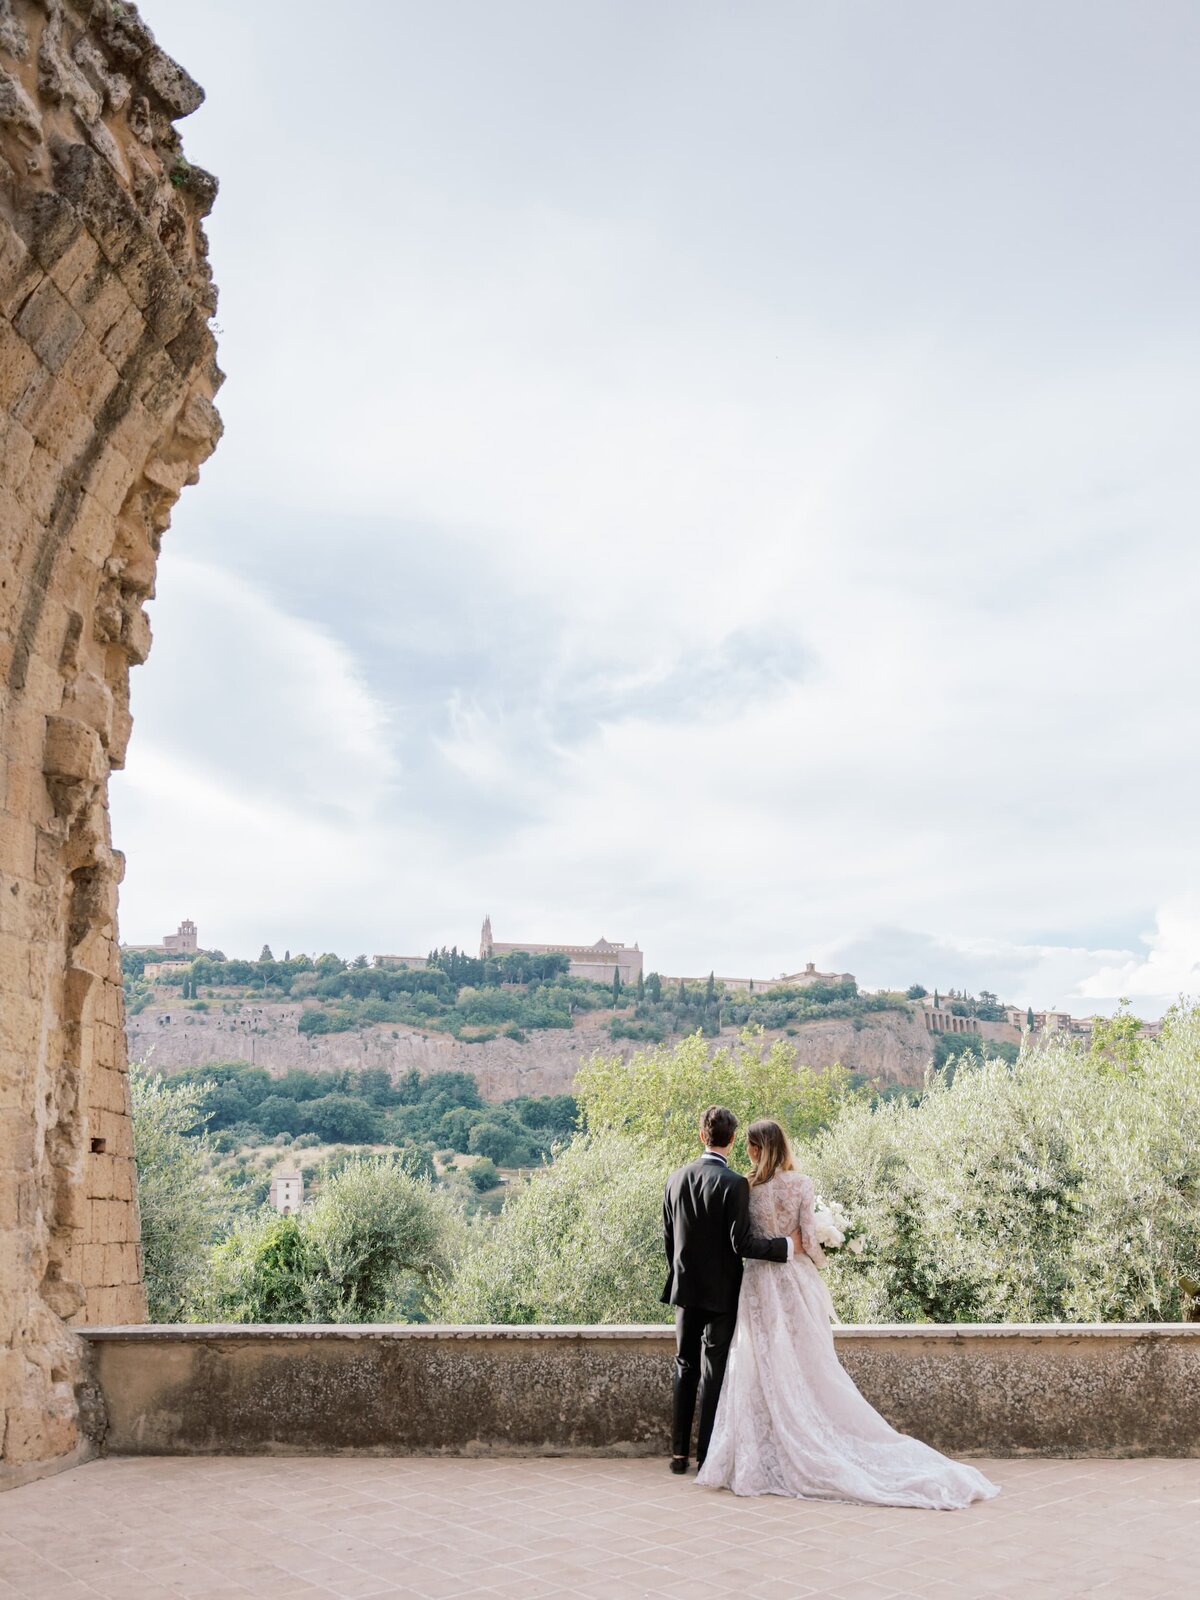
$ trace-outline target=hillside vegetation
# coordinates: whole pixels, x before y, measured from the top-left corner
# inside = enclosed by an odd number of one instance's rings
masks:
[[[219,952],[199,953],[186,969],[155,973],[156,952],[123,952],[127,1008],[135,1016],[154,1000],[177,991],[181,1004],[197,1011],[221,1010],[235,1014],[244,1002],[301,1002],[298,1031],[311,1036],[389,1024],[447,1035],[469,1044],[506,1036],[520,1041],[533,1030],[571,1029],[582,1012],[606,1012],[609,1037],[653,1044],[699,1031],[708,1038],[749,1025],[785,1032],[824,1018],[865,1020],[873,1013],[909,1009],[912,996],[899,992],[861,993],[854,980],[771,986],[759,992],[729,991],[711,976],[705,982],[665,981],[654,971],[626,987],[615,971],[611,984],[569,977],[567,955],[516,953],[486,962],[451,949],[431,952],[428,966],[419,970],[373,967],[364,955],[349,961],[332,954],[290,957],[277,962],[266,947],[257,961],[227,959]],[[987,1004],[956,1000],[964,1015],[989,1016]]]

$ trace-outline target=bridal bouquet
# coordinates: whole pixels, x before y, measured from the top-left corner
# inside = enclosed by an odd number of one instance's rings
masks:
[[[863,1240],[854,1223],[837,1201],[828,1202],[818,1196],[815,1201],[814,1224],[816,1241],[827,1254],[845,1248],[856,1256],[862,1254]]]

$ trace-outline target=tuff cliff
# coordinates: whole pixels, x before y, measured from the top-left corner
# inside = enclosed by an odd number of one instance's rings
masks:
[[[111,0],[0,0],[0,1119],[0,1341],[0,1428],[5,1476],[11,1483],[87,1447],[81,1420],[82,1349],[69,1324],[137,1321],[144,1317],[116,915],[122,857],[112,848],[107,805],[108,773],[123,764],[130,731],[128,669],[145,659],[152,638],[142,603],[153,594],[157,555],[174,501],[219,440],[220,423],[212,401],[221,380],[210,323],[216,302],[201,222],[215,198],[216,180],[186,161],[174,123],[201,104],[202,90],[158,45],[134,6]]]
[[[296,1066],[319,1070],[381,1066],[396,1076],[415,1067],[420,1073],[455,1070],[473,1073],[485,1098],[499,1100],[521,1095],[570,1093],[578,1067],[593,1053],[630,1055],[640,1047],[626,1040],[613,1042],[595,1013],[577,1018],[574,1029],[532,1032],[524,1042],[502,1037],[470,1044],[442,1034],[381,1025],[344,1033],[307,1036],[298,1032],[299,1004],[243,1004],[235,1014],[194,1012],[178,1002],[163,1002],[128,1019],[129,1056],[148,1061],[158,1072],[224,1060],[245,1060],[279,1075]],[[921,1083],[931,1052],[931,1040],[919,1017],[908,1011],[874,1013],[857,1028],[853,1020],[833,1019],[801,1024],[788,1039],[802,1063],[821,1069],[836,1062],[884,1083]]]

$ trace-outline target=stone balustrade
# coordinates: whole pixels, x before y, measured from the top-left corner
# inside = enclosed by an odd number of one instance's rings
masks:
[[[113,1454],[519,1454],[644,1455],[667,1451],[673,1333],[667,1327],[225,1326],[182,1325],[81,1329],[91,1351],[91,1374],[84,1402],[95,1445]],[[839,1326],[835,1331],[840,1359],[870,1400],[899,1428],[954,1454],[994,1456],[1200,1456],[1200,1324],[1103,1325],[933,1325]]]

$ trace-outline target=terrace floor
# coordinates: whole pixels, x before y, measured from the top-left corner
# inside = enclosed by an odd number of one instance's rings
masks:
[[[956,1514],[765,1499],[743,1500],[672,1477],[658,1459],[119,1458],[96,1462],[0,1496],[0,1595],[56,1600],[226,1600],[249,1595],[291,1600],[364,1600],[382,1596],[447,1597],[688,1597],[727,1593],[764,1600],[816,1596],[839,1600],[1110,1597],[1133,1600],[1200,1592],[1200,1460],[980,1462],[1004,1491],[999,1499]]]

